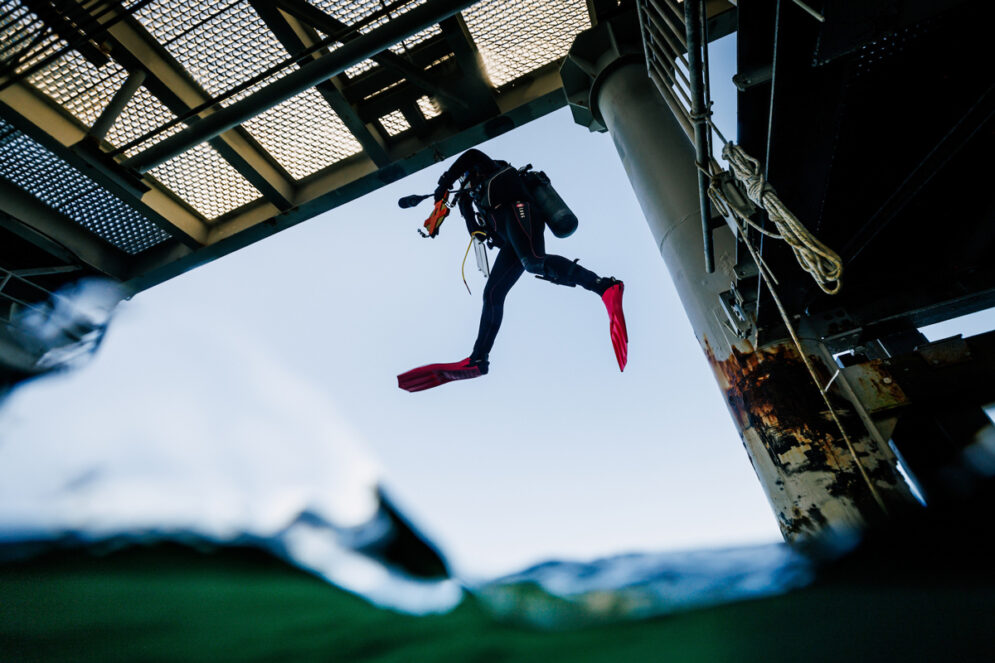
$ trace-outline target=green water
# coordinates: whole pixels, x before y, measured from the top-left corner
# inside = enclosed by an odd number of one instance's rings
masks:
[[[995,661],[992,621],[995,614],[995,594],[991,581],[979,583],[966,576],[904,581],[871,570],[855,573],[852,568],[790,595],[723,606],[656,619],[557,632],[543,632],[525,626],[497,622],[473,598],[442,616],[412,617],[377,608],[261,552],[231,548],[209,554],[172,544],[152,547],[132,547],[96,557],[83,551],[64,551],[0,566],[0,661],[536,661],[730,661]]]

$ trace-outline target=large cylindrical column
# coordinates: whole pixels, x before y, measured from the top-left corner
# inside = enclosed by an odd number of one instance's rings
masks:
[[[705,270],[695,154],[686,133],[648,77],[644,61],[619,44],[631,43],[631,29],[610,21],[578,36],[562,72],[575,118],[592,128],[609,132],[701,347],[709,360],[749,456],[787,540],[804,543],[831,533],[851,533],[912,502],[908,487],[897,470],[897,461],[884,441],[863,426],[850,403],[832,389],[829,394],[851,442],[848,446],[793,342],[788,338],[757,348],[730,328],[719,297],[736,281],[736,237],[728,227],[717,228],[713,234],[716,271],[709,275]],[[803,339],[804,352],[816,360],[822,384],[828,384],[832,376],[822,361],[817,339]],[[588,76],[587,99],[579,87]]]
[[[699,339],[704,335],[717,339],[723,338],[722,334],[706,333],[717,321],[711,314],[717,288],[729,287],[728,271],[733,266],[735,257],[731,233],[725,228],[715,235],[724,243],[720,252],[727,274],[706,275],[703,266],[703,244],[694,151],[680,125],[650,81],[642,64],[628,63],[605,76],[595,104],[613,140],[626,172],[657,245],[677,288],[686,312]]]

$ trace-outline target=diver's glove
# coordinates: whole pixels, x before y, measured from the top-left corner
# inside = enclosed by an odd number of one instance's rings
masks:
[[[434,192],[433,197],[436,202],[443,200],[447,197],[449,191],[449,187],[440,181]]]

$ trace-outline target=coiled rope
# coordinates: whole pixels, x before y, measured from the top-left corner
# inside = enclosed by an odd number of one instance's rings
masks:
[[[749,199],[766,211],[779,233],[768,231],[754,222],[735,205],[730,204],[713,175],[708,191],[709,197],[720,213],[727,215],[731,212],[751,227],[769,237],[785,241],[791,248],[800,266],[811,275],[821,289],[828,294],[837,294],[841,287],[842,260],[839,255],[816,238],[782,202],[761,172],[759,161],[746,153],[740,146],[726,141],[722,151],[723,158],[729,162],[732,174],[745,188]]]

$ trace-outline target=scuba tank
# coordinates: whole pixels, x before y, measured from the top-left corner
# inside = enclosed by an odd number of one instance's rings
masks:
[[[526,187],[534,200],[543,219],[556,237],[563,238],[570,236],[578,228],[578,218],[570,209],[553,187],[549,178],[543,171],[532,171],[530,164],[522,168],[519,172]]]

